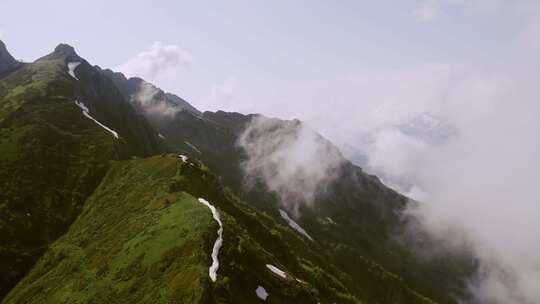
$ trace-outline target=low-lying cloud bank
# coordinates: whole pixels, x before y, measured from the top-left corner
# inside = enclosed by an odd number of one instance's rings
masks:
[[[534,56],[528,56],[528,49],[517,48],[512,54],[522,56],[511,64],[426,65],[408,69],[368,72],[339,80],[300,85],[280,97],[272,96],[271,108],[260,108],[260,112],[279,117],[295,115],[312,125],[325,136],[342,146],[352,145],[365,169],[383,177],[384,181],[398,190],[422,202],[419,208],[409,211],[421,220],[424,229],[436,237],[452,244],[458,250],[462,240],[467,240],[466,247],[472,246],[480,261],[480,271],[471,283],[471,289],[480,303],[508,303],[525,304],[536,303],[540,297],[540,246],[537,241],[540,230],[540,201],[537,189],[540,182],[540,92],[538,88],[540,61]],[[256,157],[247,166],[253,172],[270,172],[271,188],[277,192],[284,192],[285,198],[297,196],[295,189],[308,188],[307,193],[312,193],[313,186],[290,187],[286,180],[293,180],[297,177],[295,170],[280,174],[276,168],[285,163],[277,160],[284,158],[282,149],[264,148],[255,152]],[[412,132],[410,126],[424,115],[428,115],[423,132]],[[309,175],[322,176],[325,170],[301,171],[303,176],[298,181],[311,180]],[[283,146],[276,137],[268,138],[270,146]],[[312,151],[299,145],[293,151]],[[324,156],[312,158],[316,159],[324,164]]]
[[[438,239],[444,240],[458,250],[472,247],[480,262],[480,271],[471,283],[471,289],[480,303],[508,303],[525,304],[536,303],[540,297],[540,246],[537,241],[540,230],[540,201],[537,189],[540,182],[540,94],[537,81],[540,77],[540,60],[532,59],[525,64],[487,66],[477,65],[435,65],[378,74],[371,73],[333,83],[328,91],[311,88],[303,92],[293,92],[290,99],[299,100],[301,95],[308,96],[309,104],[303,104],[300,118],[313,125],[327,137],[342,145],[352,145],[365,169],[382,177],[385,183],[422,202],[419,207],[408,212],[420,219],[423,228]],[[424,127],[425,132],[413,132],[407,128],[425,114],[434,119]],[[315,90],[319,96],[309,96]],[[339,98],[344,94],[352,98]]]
[[[252,120],[239,139],[237,144],[244,149],[248,159],[242,164],[245,173],[248,185],[258,181],[262,182],[271,191],[278,195],[282,203],[287,209],[296,214],[300,205],[305,204],[310,205],[317,194],[324,192],[329,182],[335,178],[343,159],[339,151],[326,140],[304,124],[298,121],[283,121],[256,115]]]

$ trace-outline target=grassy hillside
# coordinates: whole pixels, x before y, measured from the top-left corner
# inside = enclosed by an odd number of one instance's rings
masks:
[[[372,262],[369,271],[373,279],[385,287],[386,293],[377,299],[364,295],[354,296],[347,287],[351,280],[333,265],[326,262],[326,257],[320,254],[318,245],[301,237],[288,227],[277,223],[270,217],[256,211],[241,201],[219,183],[219,179],[198,162],[191,160],[184,162],[176,155],[165,155],[143,159],[115,162],[97,189],[87,201],[82,212],[66,234],[53,244],[32,270],[5,299],[6,303],[256,303],[260,301],[255,292],[258,286],[263,286],[269,295],[267,299],[268,303],[390,303],[432,303],[428,299],[405,287],[401,280]],[[211,263],[210,255],[218,227],[207,207],[196,200],[202,196],[216,206],[223,222],[223,246],[218,255],[220,263],[216,283],[209,280],[208,269]],[[274,265],[286,273],[285,279],[268,270],[266,264]]]
[[[159,152],[161,148],[155,143],[138,140],[139,136],[126,127],[118,128],[120,138],[116,139],[111,134],[83,115],[82,110],[75,104],[75,100],[86,101],[80,89],[81,83],[67,74],[67,62],[76,54],[57,51],[34,62],[23,66],[0,79],[0,236],[0,269],[0,298],[24,275],[52,242],[64,233],[79,213],[85,200],[99,184],[107,169],[108,160],[128,158],[134,155],[145,155]],[[133,113],[126,112],[115,114],[136,124],[138,119],[145,119]],[[104,104],[109,101],[104,94],[96,94],[92,100],[93,104]],[[100,116],[101,122],[115,128],[122,123]],[[112,83],[106,77],[101,82]]]
[[[312,208],[303,208],[300,216],[297,220],[321,245],[320,251],[324,252],[326,258],[351,279],[347,287],[372,299],[383,299],[387,293],[385,286],[371,277],[370,266],[372,262],[383,267],[385,271],[402,278],[406,285],[442,303],[455,303],[457,298],[465,299],[469,297],[467,285],[469,276],[475,271],[475,261],[468,255],[445,254],[435,255],[425,259],[412,249],[413,245],[401,241],[400,237],[405,231],[408,220],[401,215],[408,202],[406,198],[383,185],[376,177],[367,174],[344,159],[338,178],[330,185],[325,194],[317,197]],[[244,151],[236,145],[237,138],[254,116],[235,113],[215,112],[205,112],[200,118],[186,111],[181,111],[171,120],[164,120],[154,123],[154,127],[164,135],[169,146],[180,153],[187,153],[202,160],[209,167],[223,178],[223,182],[244,200],[257,209],[266,212],[278,222],[283,222],[277,210],[281,205],[275,194],[268,191],[262,183],[255,187],[248,189],[244,188],[241,164],[245,157]],[[425,238],[427,244],[431,242],[428,237],[418,235],[419,239]],[[294,125],[283,121],[283,126]],[[330,223],[326,218],[331,218],[334,223]]]
[[[182,191],[174,192],[168,190],[177,170],[175,159],[159,157],[145,161],[127,161],[114,164],[94,194],[88,199],[78,220],[74,222],[67,234],[55,242],[32,271],[6,299],[7,303],[129,303],[166,303],[173,299],[183,303],[197,303],[203,296],[207,283],[206,249],[211,244],[216,228],[208,209],[190,195]]]
[[[30,64],[24,64],[0,78],[0,231],[0,242],[0,299],[9,292],[3,303],[260,303],[256,290],[263,288],[269,303],[431,303],[456,303],[455,297],[466,297],[465,281],[472,268],[467,257],[443,256],[428,260],[421,259],[403,243],[394,241],[405,225],[401,212],[408,200],[383,185],[378,180],[345,160],[340,175],[323,196],[317,198],[312,208],[304,208],[296,220],[314,239],[309,239],[290,227],[278,212],[279,200],[262,185],[249,189],[243,187],[243,173],[240,166],[246,155],[235,144],[239,134],[253,116],[222,112],[201,114],[169,95],[180,110],[166,120],[146,118],[129,104],[142,79],[122,87],[126,79],[92,66],[66,45],[59,45],[54,52]],[[220,263],[215,283],[208,275],[218,225],[207,207],[199,201],[203,197],[217,208],[223,224],[223,243],[218,256]],[[167,149],[192,156],[185,161],[176,154],[161,155]],[[271,264],[285,273],[283,277],[269,269]],[[68,64],[79,63],[70,76]],[[100,124],[118,133],[117,139]],[[168,94],[159,92],[153,97],[158,99]],[[165,136],[159,139],[157,130]]]

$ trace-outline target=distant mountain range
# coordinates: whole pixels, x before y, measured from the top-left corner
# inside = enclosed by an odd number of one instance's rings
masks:
[[[243,166],[248,156],[237,142],[253,119],[267,119],[259,115],[222,112],[201,112],[179,96],[165,92],[140,78],[127,78],[120,73],[91,65],[69,45],[61,44],[51,53],[31,63],[16,62],[0,41],[0,236],[0,297],[3,303],[408,303],[458,303],[472,299],[468,289],[469,279],[476,270],[476,260],[471,256],[446,253],[427,257],[418,253],[415,247],[437,246],[436,241],[417,230],[413,237],[400,237],[409,233],[415,221],[402,213],[408,204],[414,204],[344,157],[332,143],[318,135],[319,140],[338,153],[339,173],[309,205],[300,204],[298,210],[287,209],[280,196],[256,176],[251,187],[246,187]],[[265,131],[271,136],[287,133],[296,136],[304,123],[274,119],[273,127]],[[406,132],[416,132],[413,125]]]

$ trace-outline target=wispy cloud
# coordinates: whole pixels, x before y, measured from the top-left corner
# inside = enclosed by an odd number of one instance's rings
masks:
[[[166,45],[158,41],[153,44],[149,49],[138,54],[117,68],[118,71],[123,72],[126,76],[131,77],[135,76],[140,77],[149,81],[153,81],[162,74],[178,68],[190,68],[193,62],[193,58],[190,52],[176,45]]]
[[[180,109],[167,102],[164,95],[160,93],[159,89],[158,89],[151,84],[146,82],[142,82],[139,87],[138,92],[132,98],[137,107],[143,111],[148,115],[153,118],[161,119],[162,118],[169,118],[176,114]]]
[[[298,121],[284,121],[258,116],[253,119],[238,140],[238,145],[243,148],[247,156],[246,161],[242,164],[246,177],[247,185],[253,185],[257,182],[261,182],[271,191],[277,194],[282,204],[290,211],[297,215],[299,205],[304,204],[311,205],[317,195],[324,192],[327,186],[336,176],[343,158],[337,149],[326,140],[304,124]]]

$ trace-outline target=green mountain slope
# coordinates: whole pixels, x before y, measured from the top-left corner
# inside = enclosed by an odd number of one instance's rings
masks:
[[[22,65],[21,63],[16,61],[10,53],[8,52],[6,47],[4,43],[0,40],[0,78],[5,75],[16,69]]]
[[[30,64],[26,64],[0,79],[0,236],[0,267],[3,271],[0,275],[0,296],[6,293],[22,276],[54,240],[63,234],[81,210],[84,200],[91,194],[106,172],[108,160],[155,154],[163,149],[158,143],[157,135],[144,119],[133,111],[128,103],[119,98],[120,94],[109,79],[99,75],[97,70],[84,63],[80,67],[80,82],[68,74],[67,62],[80,59],[70,47],[60,46],[55,52]],[[75,99],[85,103],[90,107],[90,113],[103,123],[118,131],[120,138],[116,138],[93,121],[84,116],[81,109],[75,103]],[[124,105],[116,106],[107,103],[118,103]],[[85,75],[93,71],[92,77]]]
[[[326,191],[316,199],[312,208],[303,208],[297,221],[320,243],[328,259],[353,279],[350,288],[373,298],[384,298],[385,290],[372,280],[366,270],[372,261],[382,266],[388,271],[404,279],[407,285],[442,303],[454,303],[456,298],[468,299],[467,279],[475,270],[475,261],[467,254],[450,254],[434,255],[426,259],[408,246],[438,246],[425,235],[418,234],[419,244],[404,243],[399,236],[406,233],[408,219],[401,214],[408,202],[407,198],[386,187],[375,177],[367,174],[343,157],[339,175]],[[266,212],[278,221],[283,222],[277,208],[283,208],[275,194],[270,191],[261,183],[256,187],[245,189],[244,184],[244,173],[241,168],[241,164],[246,158],[244,151],[236,144],[239,137],[251,120],[260,116],[222,112],[205,112],[201,115],[185,109],[166,119],[149,119],[157,131],[164,136],[170,147],[179,153],[186,153],[201,160],[210,168],[223,178],[223,182],[243,199],[259,210]],[[278,129],[290,129],[286,132],[298,132],[302,122],[277,121]],[[132,96],[136,96],[136,88],[128,86],[117,79],[115,84]],[[333,145],[324,139],[320,140],[337,150]],[[328,218],[333,219],[334,224],[329,223]]]
[[[256,303],[261,301],[255,290],[270,303],[457,303],[456,298],[467,298],[466,280],[474,270],[474,261],[468,256],[444,254],[428,259],[420,257],[397,237],[404,232],[408,219],[401,215],[408,202],[406,198],[384,186],[376,177],[368,175],[345,159],[341,160],[340,174],[315,201],[312,208],[302,208],[294,220],[308,232],[309,238],[296,231],[280,214],[279,198],[258,181],[257,187],[245,188],[241,165],[247,156],[235,142],[254,116],[221,112],[200,112],[179,97],[162,91],[140,79],[127,79],[120,74],[92,66],[67,45],[59,45],[54,52],[32,63],[22,64],[0,77],[0,233],[7,237],[0,239],[0,268],[5,269],[0,276],[0,299],[8,293],[2,303]],[[215,258],[212,254],[219,226],[209,209],[198,198],[203,198],[216,207],[223,225],[223,243],[218,255],[219,266],[215,283],[208,274]],[[294,133],[302,122],[277,121],[277,126]],[[173,108],[164,116],[150,110],[156,106]],[[141,88],[151,89],[141,101]],[[320,137],[334,150],[333,144]]]
[[[84,209],[65,235],[55,242],[32,270],[5,299],[5,303],[252,303],[259,301],[254,290],[263,285],[269,296],[268,303],[315,303],[320,302],[361,303],[359,299],[349,293],[343,281],[347,276],[325,261],[325,257],[319,254],[317,246],[299,237],[290,228],[278,224],[268,216],[260,213],[240,201],[219,183],[219,179],[198,162],[191,160],[184,161],[175,155],[163,155],[145,159],[117,162],[110,169],[100,185],[85,203]],[[373,279],[384,285],[387,293],[383,302],[418,303],[431,303],[429,300],[404,287],[398,279],[373,264]],[[223,223],[223,245],[218,256],[220,263],[215,284],[208,276],[212,249],[218,227],[207,207],[196,200],[202,195],[216,206]],[[271,264],[286,272],[285,279],[267,269],[265,264]]]

